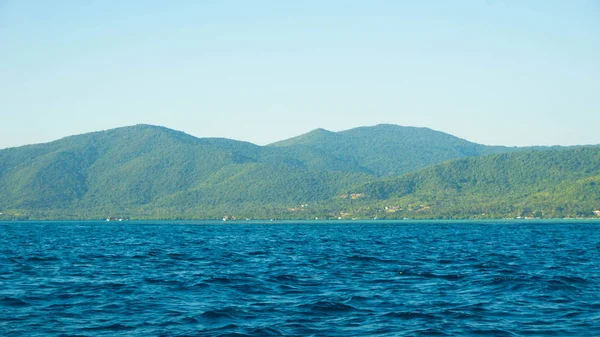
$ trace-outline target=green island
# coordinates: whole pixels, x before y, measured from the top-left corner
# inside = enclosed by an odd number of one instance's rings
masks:
[[[138,125],[67,137],[53,142],[0,150],[0,220],[95,219],[212,219],[235,220],[258,219],[442,219],[563,218],[600,218],[600,146],[548,147],[510,147],[481,145],[432,129],[382,124],[337,132],[318,129],[297,137],[264,146],[222,138],[199,138],[160,126]]]

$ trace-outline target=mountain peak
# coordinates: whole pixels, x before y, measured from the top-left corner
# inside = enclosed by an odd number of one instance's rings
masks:
[[[372,131],[381,132],[393,132],[400,133],[405,132],[422,133],[431,132],[436,133],[443,134],[443,132],[434,130],[426,127],[409,126],[405,126],[394,124],[383,123],[370,126],[363,126],[350,129],[339,132],[344,133],[350,134],[355,133],[374,132]]]
[[[312,145],[321,143],[339,137],[338,133],[334,132],[322,128],[318,128],[304,134],[285,140],[273,143],[267,146],[275,146],[280,147],[287,146],[308,145]]]

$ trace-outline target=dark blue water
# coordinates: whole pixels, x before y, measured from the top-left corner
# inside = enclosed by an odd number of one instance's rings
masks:
[[[600,223],[550,224],[537,223],[515,224],[448,223],[442,224],[405,223],[299,224],[243,224],[99,223],[0,223],[0,336],[9,336],[347,336],[600,336]]]

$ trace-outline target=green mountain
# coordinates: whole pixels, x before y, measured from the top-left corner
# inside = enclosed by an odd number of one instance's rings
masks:
[[[333,132],[322,129],[318,129],[297,137],[271,144],[271,147],[294,149],[299,152],[306,149],[317,150],[350,163],[354,163],[368,172],[381,176],[389,175],[396,176],[453,159],[478,156],[494,153],[502,153],[528,150],[528,148],[513,148],[497,146],[486,146],[470,142],[442,132],[432,130],[427,128],[407,127],[385,124],[370,127],[362,127],[340,132]]]
[[[14,218],[100,218],[108,216],[127,216],[141,218],[219,218],[225,215],[258,218],[300,218],[354,216],[361,217],[461,217],[488,214],[542,214],[546,216],[564,214],[590,214],[597,200],[594,148],[553,151],[535,151],[525,148],[490,147],[473,143],[430,129],[381,125],[336,132],[319,129],[298,137],[266,146],[219,138],[199,138],[159,126],[137,125],[63,138],[54,142],[0,150],[0,220]],[[515,153],[477,157],[498,152]]]
[[[250,208],[267,204],[278,205],[327,199],[334,195],[341,188],[348,188],[357,181],[369,181],[370,177],[351,168],[344,170],[346,163],[325,157],[317,151],[304,151],[301,157],[289,156],[286,151],[275,152],[253,144],[225,139],[197,138],[184,133],[157,126],[140,125],[69,137],[50,143],[0,150],[0,210],[12,210],[12,213],[71,216],[100,216],[104,214],[145,214],[149,216],[181,216],[187,214],[217,216],[215,212],[238,210],[243,207]],[[315,165],[326,165],[341,170],[310,170]]]
[[[567,150],[541,151],[491,155],[483,157],[462,159],[448,162],[405,175],[398,178],[370,183],[352,190],[356,194],[361,195],[363,204],[372,212],[377,209],[380,217],[442,217],[446,218],[483,217],[561,217],[594,216],[593,211],[600,209],[600,148],[582,147]]]

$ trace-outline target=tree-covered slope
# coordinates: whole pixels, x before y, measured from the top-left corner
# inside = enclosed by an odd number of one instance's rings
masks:
[[[385,124],[368,127],[361,127],[339,132],[332,132],[322,129],[318,129],[297,137],[271,144],[270,147],[301,149],[316,149],[345,161],[354,163],[363,169],[381,176],[388,175],[396,176],[453,159],[477,156],[493,153],[521,151],[527,148],[514,148],[482,145],[470,142],[442,132],[432,130],[427,128],[407,127]]]
[[[370,183],[351,191],[362,195],[364,204],[381,205],[394,205],[394,216],[410,215],[427,217],[432,216],[452,217],[477,216],[537,216],[552,217],[575,216],[593,216],[593,211],[600,208],[600,148],[581,148],[566,150],[544,151],[531,151],[518,153],[500,154],[451,161],[389,180]]]
[[[171,209],[176,208],[176,212],[170,213],[188,214],[193,217],[216,217],[228,214],[247,217],[279,217],[287,208],[308,204],[313,204],[333,198],[342,190],[351,188],[358,181],[369,181],[371,177],[365,175],[330,171],[306,171],[284,166],[275,167],[262,163],[255,163],[236,168],[229,167],[220,171],[210,179],[199,184],[193,188],[181,191],[165,198],[160,199],[144,208],[142,213],[147,213],[152,209]]]
[[[245,159],[236,157],[231,153],[206,144],[191,136],[165,128],[143,125],[69,137],[50,143],[7,149],[0,152],[0,192],[3,196],[0,200],[0,208],[61,208],[86,204],[93,205],[97,203],[127,205],[147,202],[152,198],[171,193],[183,188],[188,188],[219,168]]]
[[[459,217],[484,213],[498,215],[518,213],[552,215],[590,213],[598,200],[598,150],[591,148],[555,151],[535,151],[475,157],[486,153],[524,151],[520,148],[485,147],[434,130],[383,125],[335,133],[320,129],[305,135],[269,146],[258,146],[250,143],[218,138],[197,138],[181,132],[150,125],[137,125],[63,138],[54,142],[0,150],[0,205],[1,219],[19,215],[41,218],[95,218],[111,215],[154,218],[215,218],[226,214],[253,217],[279,217],[304,218],[350,214],[361,216]],[[419,171],[392,178],[385,174],[409,171],[419,167],[429,167]],[[466,157],[434,166],[440,161]],[[394,212],[380,211],[386,207]]]
[[[157,126],[139,125],[69,137],[50,143],[0,150],[0,210],[43,211],[55,211],[59,210],[131,213],[144,209],[170,208],[174,202],[178,209],[190,211],[209,208],[217,205],[292,203],[302,200],[328,199],[341,188],[350,188],[348,181],[369,181],[369,177],[342,161],[325,156],[317,150],[305,151],[300,155],[288,150],[276,151],[249,143],[217,138],[197,138],[184,133]],[[320,171],[319,166],[329,168]]]

